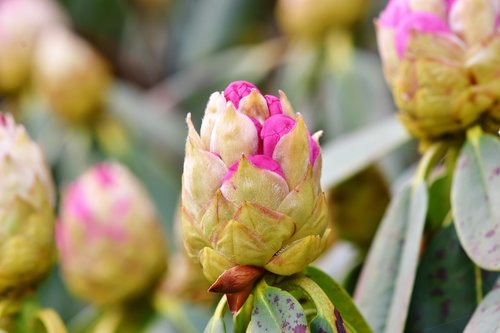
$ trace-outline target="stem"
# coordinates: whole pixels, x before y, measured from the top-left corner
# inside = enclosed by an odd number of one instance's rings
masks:
[[[40,320],[47,332],[48,333],[67,333],[67,330],[63,322],[59,316],[54,310],[50,309],[42,309],[37,312],[36,317]]]
[[[482,289],[483,289],[482,284],[482,275],[480,267],[476,265],[474,265],[475,276],[476,296],[476,300],[478,305],[480,304],[483,298],[483,294]]]
[[[157,299],[155,303],[156,309],[166,317],[170,319],[171,322],[179,332],[184,332],[188,333],[192,332],[196,332],[196,330],[190,322],[189,318],[188,318],[179,302],[169,297],[162,297],[161,299]]]
[[[103,315],[94,328],[93,333],[112,333],[116,331],[123,318],[123,312],[121,308],[115,308],[107,311]]]
[[[428,148],[418,164],[417,171],[413,180],[413,184],[415,185],[421,182],[425,182],[430,172],[435,165],[439,161],[443,154],[446,150],[447,146],[443,143],[439,143],[441,142],[435,144]]]

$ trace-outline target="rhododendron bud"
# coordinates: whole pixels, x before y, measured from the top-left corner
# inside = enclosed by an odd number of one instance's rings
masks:
[[[17,292],[21,293],[35,284],[47,273],[54,259],[54,218],[53,214],[54,196],[54,187],[40,147],[31,140],[22,126],[17,126],[11,116],[0,113],[0,282],[0,295],[9,292]]]
[[[86,172],[69,185],[64,196],[56,232],[56,239],[60,254],[61,268],[66,282],[70,290],[80,297],[98,305],[116,304],[141,295],[156,283],[165,269],[166,261],[165,242],[156,212],[144,189],[126,168],[118,164],[106,164],[97,165]]]
[[[29,76],[33,50],[35,45],[37,36],[44,30],[53,25],[63,25],[65,20],[63,15],[56,6],[54,2],[46,0],[1,0],[0,6],[0,91],[5,92],[13,92],[19,89],[27,80]]]
[[[89,121],[97,116],[102,109],[106,93],[111,79],[108,67],[104,61],[92,48],[88,43],[65,29],[56,28],[45,32],[39,39],[35,56],[35,77],[38,89],[57,114],[69,122],[78,123]]]
[[[206,108],[199,136],[188,115],[187,121],[189,132],[186,144],[182,192],[182,230],[185,246],[189,255],[201,264],[205,275],[210,282],[214,282],[225,273],[233,274],[230,280],[242,288],[244,284],[254,282],[254,275],[265,270],[280,275],[289,275],[299,272],[320,255],[329,237],[326,199],[320,188],[321,156],[316,135],[311,137],[301,116],[293,112],[283,92],[280,97],[264,96],[250,83],[239,81],[229,85],[225,91],[212,94]],[[219,284],[211,290],[222,290]],[[243,280],[233,280],[239,275]]]
[[[430,1],[416,0],[391,0],[376,23],[378,42],[386,78],[392,89],[396,103],[400,111],[400,118],[413,135],[425,140],[434,140],[446,135],[464,132],[465,128],[486,118],[500,96],[500,79],[497,74],[500,69],[500,36],[499,32],[500,4],[495,0],[434,0]]]
[[[281,0],[277,2],[276,13],[278,23],[284,32],[295,37],[304,37],[310,39],[321,37],[332,27],[344,27],[352,24],[361,19],[369,6],[369,0],[316,0],[312,1],[308,0]]]

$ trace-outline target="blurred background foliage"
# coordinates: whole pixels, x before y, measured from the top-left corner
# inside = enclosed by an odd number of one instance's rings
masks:
[[[280,89],[286,92],[296,111],[303,113],[311,131],[323,130],[322,144],[327,147],[334,140],[391,116],[395,110],[384,80],[377,52],[373,20],[385,4],[384,0],[315,1],[223,0],[62,0],[57,3],[69,17],[68,29],[92,50],[95,60],[81,59],[70,50],[68,56],[84,64],[84,72],[53,83],[48,73],[46,80],[40,68],[20,89],[0,91],[2,112],[12,112],[17,120],[25,124],[33,138],[42,145],[54,176],[60,196],[68,183],[93,164],[105,160],[117,160],[128,166],[148,190],[161,217],[175,264],[170,263],[170,272],[158,290],[154,305],[157,312],[144,308],[128,320],[141,322],[148,332],[201,331],[208,319],[214,299],[205,294],[206,286],[183,259],[175,224],[179,197],[186,130],[184,119],[187,113],[192,113],[195,126],[199,126],[210,92],[223,90],[232,80],[252,81],[263,91],[276,95]],[[351,178],[333,188],[327,188],[336,237],[330,250],[318,264],[348,287],[354,285],[359,267],[390,197],[390,184],[415,161],[418,152],[414,143],[404,145],[365,170],[352,169]],[[99,313],[72,296],[63,285],[57,265],[38,291],[37,297],[44,306],[54,308],[68,325],[70,332],[84,331]],[[84,86],[92,80],[89,75],[104,65],[102,84],[97,91],[101,100],[89,112],[90,116],[77,116],[69,109],[76,104],[76,109],[91,98],[83,93],[62,106],[57,103],[73,89],[85,92],[93,90]],[[63,68],[62,60],[51,58],[50,53],[45,62],[37,56],[36,66]],[[331,163],[324,163],[324,174],[336,168],[335,153]],[[369,154],[374,147],[365,146],[351,155]],[[56,86],[55,99],[48,89]],[[46,41],[49,49],[56,42]]]

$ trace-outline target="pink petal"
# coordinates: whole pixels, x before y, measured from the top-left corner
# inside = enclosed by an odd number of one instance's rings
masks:
[[[7,120],[3,113],[0,113],[0,125],[3,127],[7,127]]]
[[[114,185],[115,181],[115,178],[113,172],[113,168],[110,164],[102,163],[104,164],[99,164],[94,167],[94,171],[97,178],[102,186],[107,187]]]
[[[256,89],[259,92],[258,88],[253,84],[249,82],[245,81],[234,81],[228,85],[224,91],[224,96],[226,99],[226,101],[231,101],[236,108],[238,109],[240,100],[244,97],[250,94],[252,89]]]
[[[449,33],[450,30],[447,24],[439,17],[433,14],[420,12],[422,13],[414,13],[408,16],[402,21],[400,23],[396,31],[396,48],[399,56],[403,58],[412,32],[427,33],[435,34],[440,33]]]
[[[409,4],[409,0],[390,0],[390,1],[381,14],[378,20],[378,24],[384,27],[389,28],[393,28],[397,27],[402,20],[406,17],[411,14],[411,9]]]
[[[272,157],[275,148],[280,139],[294,128],[296,121],[290,117],[282,114],[278,114],[270,117],[265,121],[262,129],[260,133],[263,143],[263,154],[267,156]]]
[[[310,136],[309,135],[310,153],[310,162],[313,166],[320,152],[319,146],[317,142]]]
[[[271,116],[279,114],[282,114],[283,112],[282,106],[279,98],[275,96],[271,95],[265,95],[265,97],[269,111],[269,112]]]
[[[281,166],[275,161],[271,158],[267,156],[263,155],[255,155],[251,156],[248,156],[248,160],[249,160],[251,164],[260,169],[267,170],[271,171],[276,173],[282,177],[284,176]],[[224,177],[223,182],[229,180],[234,174],[237,170],[239,165],[239,161],[234,163],[229,167],[228,172]]]

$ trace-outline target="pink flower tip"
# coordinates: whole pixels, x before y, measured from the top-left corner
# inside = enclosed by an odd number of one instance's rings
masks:
[[[254,166],[260,169],[264,170],[268,170],[274,172],[284,178],[284,175],[281,166],[275,161],[271,158],[267,156],[263,155],[255,155],[247,157],[250,163]],[[229,180],[237,171],[239,165],[239,161],[232,164],[229,168],[227,173],[224,177],[223,182]]]
[[[278,114],[270,117],[265,121],[260,133],[263,143],[263,154],[267,156],[272,157],[276,146],[281,138],[288,133],[295,127],[296,121],[290,117],[282,114]]]
[[[224,91],[224,96],[227,101],[231,101],[237,109],[239,107],[239,103],[242,98],[250,94],[253,89],[257,90],[260,94],[260,92],[257,87],[253,84],[249,82],[245,81],[234,81],[228,85]]]
[[[5,127],[7,127],[7,120],[6,116],[2,113],[0,113],[0,126]]]
[[[265,97],[269,111],[269,112],[271,116],[284,113],[283,112],[283,110],[280,99],[278,97],[271,95],[265,95]]]
[[[106,187],[111,186],[115,183],[115,179],[113,171],[113,166],[109,164],[105,163],[101,163],[103,164],[99,164],[94,167],[94,173],[102,186]]]

